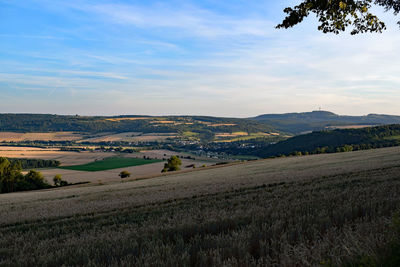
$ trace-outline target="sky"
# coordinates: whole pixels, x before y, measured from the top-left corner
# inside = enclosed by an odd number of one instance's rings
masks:
[[[322,109],[345,115],[363,115],[371,113],[400,115],[400,29],[396,23],[400,18],[379,9],[375,10],[389,28],[383,33],[352,36],[348,33],[337,35],[320,33],[317,29],[317,20],[312,16],[296,27],[286,30],[274,29],[284,18],[283,8],[301,2],[293,0],[181,0],[147,1],[125,0],[116,1],[96,0],[0,0],[0,113],[35,113],[101,115],[139,114],[144,115],[205,115],[231,117],[248,117],[268,113],[302,112]]]

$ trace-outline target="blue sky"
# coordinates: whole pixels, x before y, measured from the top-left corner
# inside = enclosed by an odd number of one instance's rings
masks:
[[[270,1],[242,0],[219,1],[215,0],[136,1],[74,0],[65,1],[49,0],[0,0],[0,112],[22,113],[20,112],[95,115],[139,114],[158,115],[172,115],[189,114],[240,117],[254,116],[259,114],[310,111],[320,108],[340,114],[359,115],[373,113],[400,114],[400,30],[395,22],[398,17],[376,10],[389,27],[383,34],[349,35],[324,35],[316,30],[316,20],[310,17],[303,24],[288,30],[277,30],[273,28],[284,17],[283,8],[300,2],[289,0]]]

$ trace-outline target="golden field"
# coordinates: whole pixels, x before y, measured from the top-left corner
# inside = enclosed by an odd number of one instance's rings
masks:
[[[146,179],[126,181],[111,181],[103,185],[82,185],[49,190],[14,193],[0,195],[0,213],[8,215],[0,217],[0,245],[3,249],[0,265],[32,265],[51,266],[58,265],[111,266],[206,266],[313,266],[327,264],[338,266],[355,263],[360,259],[385,262],[385,252],[396,235],[392,226],[392,219],[396,211],[400,211],[400,147],[363,151],[261,160],[227,166],[207,168],[187,173],[174,173]]]

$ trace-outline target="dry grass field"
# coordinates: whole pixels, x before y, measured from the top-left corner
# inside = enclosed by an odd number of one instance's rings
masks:
[[[58,169],[44,169],[40,171],[49,182],[52,183],[52,178],[57,174],[62,174],[62,179],[70,183],[90,182],[95,184],[121,181],[121,178],[118,176],[121,171],[125,170],[131,173],[130,180],[143,179],[151,177],[159,176],[164,165],[164,162],[160,162],[149,164],[122,168],[102,171],[94,172],[78,171],[74,170]],[[209,166],[212,163],[204,161],[197,161],[182,159],[182,164],[181,169],[184,171],[192,170],[194,168],[184,168],[189,165],[194,164],[199,168],[203,165]]]
[[[169,138],[174,138],[178,135],[175,133],[151,133],[145,134],[138,132],[126,132],[122,133],[116,134],[111,134],[90,138],[79,140],[82,142],[113,142],[117,141],[132,142],[147,142],[160,141],[164,141]]]
[[[169,138],[173,138],[177,137],[177,133],[147,133],[135,132],[113,133],[112,132],[106,133],[102,133],[94,135],[82,134],[70,132],[60,132],[38,133],[28,133],[6,132],[0,132],[0,142],[10,142],[33,141],[62,141],[93,142],[114,142],[118,141],[129,142],[143,142],[164,141]],[[139,118],[128,118],[131,119],[141,119]],[[160,121],[156,121],[157,123]]]
[[[61,166],[66,165],[76,165],[88,163],[93,161],[102,159],[108,157],[114,156],[117,154],[110,152],[79,152],[61,151],[56,148],[50,148],[42,149],[44,148],[22,147],[16,147],[0,146],[0,157],[19,158],[41,159],[56,160],[60,161]]]
[[[32,140],[39,141],[74,141],[82,139],[84,137],[80,134],[71,132],[58,132],[36,133],[28,133],[6,132],[0,132],[0,142],[4,141],[9,142],[32,141]]]
[[[124,117],[122,118],[108,118],[104,120],[109,121],[116,122],[120,121],[129,120],[135,121],[133,120],[150,120],[154,118],[144,117]]]
[[[76,266],[240,266],[314,266],[318,265],[335,266],[357,266],[356,261],[385,262],[385,249],[395,236],[392,220],[393,214],[400,209],[400,147],[373,150],[264,160],[228,166],[205,169],[188,173],[180,173],[133,181],[111,182],[104,185],[87,185],[32,192],[14,193],[0,195],[0,213],[8,216],[0,216],[0,266],[30,265],[51,266],[61,265]]]
[[[96,183],[103,183],[113,181],[120,181],[118,175],[122,170],[126,170],[130,172],[133,179],[138,179],[155,176],[159,175],[164,166],[164,162],[150,164],[96,172],[92,172],[69,170],[54,168],[39,170],[50,183],[56,174],[61,174],[63,179],[71,183],[87,182]],[[76,165],[80,165],[103,159],[109,157],[117,156],[117,153],[109,152],[77,152],[61,151],[55,148],[46,149],[29,147],[14,147],[0,146],[0,155],[1,157],[57,160],[61,162],[61,166]],[[137,157],[141,158],[144,156],[159,159],[168,158],[174,155],[187,155],[183,153],[178,153],[166,150],[151,150],[138,153],[128,154],[124,154],[125,157]],[[186,166],[194,164],[198,167],[205,165],[208,166],[216,163],[218,161],[210,159],[199,158],[195,160],[182,159],[182,169],[187,170]]]

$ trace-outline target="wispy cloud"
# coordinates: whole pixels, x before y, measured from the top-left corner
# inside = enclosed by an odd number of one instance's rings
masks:
[[[382,35],[340,36],[324,35],[315,31],[314,21],[310,20],[291,30],[275,30],[276,19],[255,9],[261,4],[244,1],[236,1],[228,6],[235,6],[235,12],[227,12],[226,7],[219,9],[204,5],[199,1],[140,2],[136,1],[65,1],[31,0],[25,6],[14,2],[6,2],[24,9],[32,8],[52,17],[57,16],[62,21],[24,34],[4,32],[0,32],[2,39],[0,58],[0,92],[9,97],[14,96],[14,101],[0,100],[1,112],[23,104],[37,112],[47,109],[60,110],[65,113],[197,114],[229,116],[252,116],[262,113],[312,110],[321,107],[344,114],[387,113],[398,113],[400,79],[398,75],[400,58],[398,29],[390,30]],[[15,95],[26,95],[34,104],[22,100]],[[283,1],[282,7],[290,1]],[[57,106],[49,103],[58,102]]]
[[[187,3],[178,5],[156,2],[145,6],[141,5],[109,3],[83,2],[71,2],[64,5],[64,8],[83,11],[89,14],[94,14],[96,19],[102,20],[108,23],[112,23],[146,29],[158,30],[176,30],[176,33],[183,34],[187,36],[195,36],[212,38],[242,35],[259,36],[267,36],[273,30],[275,23],[267,19],[260,16],[256,18],[250,16],[244,17],[233,17],[228,15],[224,15]]]

